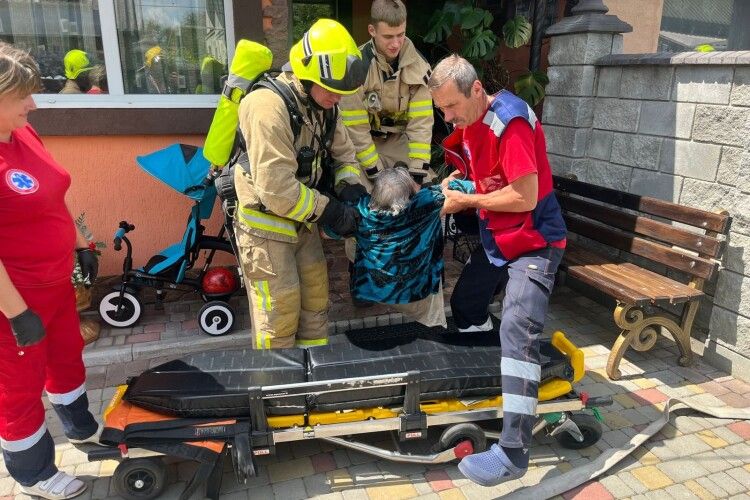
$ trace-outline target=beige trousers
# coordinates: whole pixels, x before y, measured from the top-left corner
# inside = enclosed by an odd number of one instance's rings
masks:
[[[250,305],[254,349],[268,349],[325,345],[328,341],[328,294],[329,288],[327,266],[317,227],[299,229],[297,243],[282,242],[256,236],[245,231],[241,223],[237,222],[235,228],[243,273]]]

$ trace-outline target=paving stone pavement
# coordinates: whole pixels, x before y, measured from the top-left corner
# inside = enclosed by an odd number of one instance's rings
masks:
[[[278,444],[275,455],[258,459],[258,475],[239,485],[228,462],[225,466],[221,498],[235,500],[262,499],[290,500],[308,498],[345,500],[452,499],[473,499],[496,498],[590,462],[612,446],[621,445],[657,417],[669,395],[712,405],[750,407],[750,386],[698,360],[691,368],[676,366],[677,348],[669,338],[660,338],[653,350],[643,353],[628,351],[621,365],[622,381],[608,381],[603,368],[616,332],[610,310],[565,287],[558,287],[553,295],[545,331],[562,330],[586,355],[587,375],[575,388],[593,395],[613,395],[614,405],[602,409],[604,436],[595,446],[580,450],[563,449],[554,439],[545,436],[537,438],[531,450],[531,466],[525,478],[491,488],[480,487],[465,479],[454,464],[433,465],[398,464],[319,441]],[[556,498],[573,499],[620,499],[719,498],[750,499],[750,422],[717,419],[683,411],[641,448],[597,480],[585,484]],[[213,338],[198,333],[194,316],[201,302],[182,301],[166,304],[165,311],[148,310],[138,327],[120,331],[103,329],[101,339],[86,349],[88,395],[93,413],[99,416],[119,384],[147,368],[190,351],[249,345],[246,315],[240,314],[240,330],[225,337]],[[47,410],[47,423],[56,443],[56,462],[61,469],[79,476],[90,485],[82,500],[117,498],[111,480],[117,461],[88,462],[85,453],[68,443],[52,410]],[[332,342],[340,341],[345,337],[336,334],[361,325],[374,316],[392,324],[402,319],[385,308],[358,310],[347,304],[346,271],[337,257],[328,261],[331,269],[332,320]],[[176,500],[196,468],[193,462],[168,459],[169,484],[161,498]],[[0,500],[30,498],[20,493],[0,458]],[[446,294],[450,293],[460,266],[448,260]],[[367,435],[368,442],[392,447],[394,441],[386,434]],[[247,307],[241,296],[234,299],[238,311]]]

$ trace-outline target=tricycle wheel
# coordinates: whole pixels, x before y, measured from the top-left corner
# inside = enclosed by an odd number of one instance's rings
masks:
[[[581,413],[569,414],[569,416],[578,427],[583,437],[583,441],[579,442],[569,432],[562,432],[554,437],[562,447],[569,449],[581,449],[589,447],[595,444],[602,436],[602,428],[600,422],[592,415]]]
[[[442,451],[453,448],[467,441],[471,443],[471,449],[462,450],[466,455],[480,452],[485,450],[487,446],[486,437],[484,432],[478,425],[471,423],[459,423],[446,428],[441,435],[437,445],[440,451]]]
[[[123,328],[133,326],[140,318],[143,311],[143,306],[137,295],[128,292],[124,292],[121,297],[120,291],[113,291],[103,297],[99,305],[99,313],[103,320],[108,324],[114,327]]]
[[[158,497],[165,488],[166,480],[166,467],[161,459],[153,457],[148,458],[126,459],[117,466],[113,475],[115,491],[126,500],[149,500]]]
[[[214,300],[203,305],[199,311],[198,316],[198,323],[200,328],[203,332],[213,336],[218,336],[223,335],[231,331],[234,325],[235,319],[235,313],[231,306],[225,302]]]

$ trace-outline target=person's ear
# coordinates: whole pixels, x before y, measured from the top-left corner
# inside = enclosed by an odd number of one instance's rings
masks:
[[[375,28],[372,24],[368,24],[368,32],[372,39],[373,38],[374,38],[377,33],[376,29]]]

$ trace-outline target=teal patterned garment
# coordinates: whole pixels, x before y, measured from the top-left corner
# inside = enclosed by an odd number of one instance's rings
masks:
[[[361,218],[356,236],[357,246],[354,268],[352,289],[355,297],[360,300],[391,304],[411,303],[438,292],[444,266],[443,259],[443,241],[440,214],[444,199],[439,185],[422,189],[414,195],[406,209],[396,215],[369,209],[370,195],[363,197],[357,205]]]

